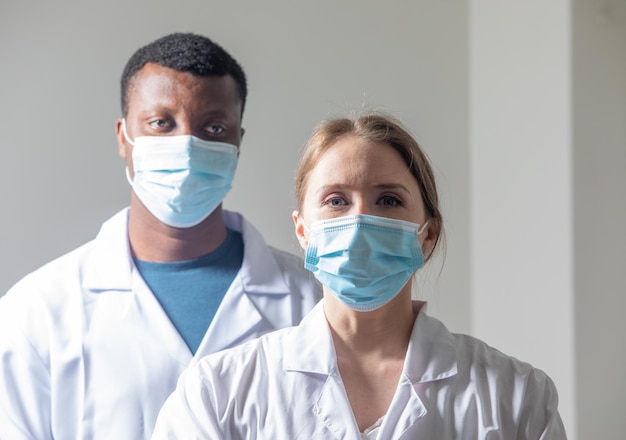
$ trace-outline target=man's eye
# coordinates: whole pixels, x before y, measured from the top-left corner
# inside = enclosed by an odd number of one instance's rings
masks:
[[[157,119],[152,121],[151,120],[150,125],[154,128],[163,128],[167,127],[168,123],[167,120],[163,119]]]
[[[210,125],[208,128],[208,132],[212,134],[220,134],[224,132],[224,127],[220,125]]]

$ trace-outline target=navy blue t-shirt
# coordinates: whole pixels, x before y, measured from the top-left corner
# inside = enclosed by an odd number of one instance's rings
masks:
[[[152,291],[193,354],[196,352],[224,296],[239,270],[243,260],[243,239],[241,233],[228,229],[226,241],[213,252],[195,259],[176,262],[149,262],[135,259],[135,264],[146,283]]]

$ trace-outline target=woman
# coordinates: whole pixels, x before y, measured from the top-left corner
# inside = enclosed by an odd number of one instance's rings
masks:
[[[324,298],[298,327],[275,332],[239,347],[206,357],[184,374],[160,413],[154,438],[293,439],[487,439],[561,439],[566,438],[557,407],[557,393],[551,380],[543,373],[468,336],[451,334],[442,323],[426,314],[426,304],[411,300],[411,277],[437,250],[443,227],[433,172],[418,144],[400,124],[387,117],[371,113],[354,120],[332,119],[319,125],[305,148],[297,178],[296,191],[298,210],[293,213],[296,236],[306,253],[305,264],[324,286]]]

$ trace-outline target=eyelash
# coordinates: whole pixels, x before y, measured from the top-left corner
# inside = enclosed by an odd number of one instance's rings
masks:
[[[394,196],[388,195],[384,195],[386,196],[382,196],[379,200],[388,199],[390,199],[394,201],[394,203],[392,206],[396,207],[397,206],[403,206],[404,204],[404,202],[399,198]],[[389,205],[384,205],[387,206],[391,206]]]
[[[206,127],[205,131],[211,135],[220,135],[226,132],[226,128],[222,124],[214,123],[216,124],[211,124]],[[150,122],[150,125],[159,130],[170,128],[171,124],[169,120],[165,118],[159,118]]]
[[[158,129],[166,128],[169,123],[170,122],[166,119],[158,118],[160,119],[156,119],[150,122],[150,125]]]
[[[208,126],[207,132],[214,135],[225,133],[226,129],[223,125],[219,124],[212,124]],[[220,130],[217,132],[214,131],[215,127],[216,128]]]
[[[385,195],[378,198],[377,204],[381,204],[382,206],[389,207],[400,207],[404,205],[404,202],[399,198],[395,196],[389,195]],[[327,206],[334,207],[345,206],[347,203],[344,198],[337,196],[332,196],[322,201],[322,206]],[[387,205],[381,202],[386,199],[387,200],[393,200],[393,205]],[[333,205],[332,203],[337,200],[340,200],[346,202],[340,205]]]

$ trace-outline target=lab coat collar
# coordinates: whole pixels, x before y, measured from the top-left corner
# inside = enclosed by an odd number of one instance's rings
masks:
[[[419,383],[434,381],[455,375],[457,371],[456,354],[453,336],[440,321],[427,315],[425,303],[416,318],[408,348],[403,371],[396,391],[379,432],[379,438],[389,438],[406,439],[415,437],[414,428],[416,424],[427,412],[416,390]],[[329,327],[324,313],[322,300],[315,307],[292,332],[286,335],[283,348],[284,357],[283,366],[285,370],[319,374],[327,376],[314,407],[313,411],[336,438],[359,438],[356,422],[352,417],[353,424],[348,421],[351,413],[347,412],[341,401],[347,403],[345,391],[341,385],[335,352]]]
[[[223,210],[224,220],[227,227],[241,233],[245,244],[244,251],[244,257],[240,272],[243,290],[248,293],[277,294],[284,295],[290,293],[290,289],[286,281],[283,277],[283,273],[272,253],[272,248],[268,246],[260,232],[240,214],[231,211]]]
[[[132,269],[133,265],[128,238],[128,222],[129,208],[125,208],[104,223],[92,244],[91,250],[84,267],[84,273],[82,285],[84,289],[96,292],[114,290],[131,290],[132,282]]]
[[[203,355],[221,350],[266,332],[293,325],[292,298],[290,289],[271,247],[267,246],[261,234],[239,214],[224,210],[224,218],[227,227],[241,233],[244,241],[244,256],[240,270],[225,295],[193,359],[200,359]]]
[[[226,227],[242,233],[244,245],[244,257],[241,268],[227,292],[197,352],[196,357],[220,350],[258,335],[254,332],[265,332],[293,325],[292,300],[290,289],[271,247],[267,246],[261,234],[239,214],[223,210]],[[160,336],[177,359],[182,359],[186,364],[192,355],[170,322],[162,320],[166,316],[142,279],[135,270],[128,238],[128,221],[129,209],[126,208],[104,223],[96,238],[91,244],[91,249],[84,266],[83,288],[94,293],[114,291],[133,291],[143,298],[141,307],[148,308],[153,312],[146,314],[146,319],[151,319],[163,330]],[[270,309],[274,313],[261,313]]]
[[[427,315],[425,303],[419,312],[414,325],[405,360],[404,374],[413,385],[442,379],[455,375],[457,371],[456,353],[453,335],[449,331],[440,321]],[[323,309],[323,300],[321,300],[294,331],[289,334],[285,341],[284,350],[284,368],[288,370],[324,374],[329,375],[337,369],[335,352],[329,327]]]
[[[324,300],[322,299],[315,306],[303,319],[300,324],[287,335],[284,342],[283,351],[284,355],[283,366],[285,370],[329,375],[337,369],[336,357],[332,338],[323,307]]]
[[[269,324],[267,331],[287,327],[293,325],[292,317],[292,291],[285,278],[285,271],[279,265],[274,255],[274,249],[267,245],[260,232],[240,214],[224,210],[224,219],[227,227],[242,234],[244,245],[244,256],[241,267],[223,302],[222,313],[231,313],[234,320],[237,315],[248,324],[242,328],[253,328],[255,323],[263,321]],[[208,336],[217,337],[213,332],[215,326],[211,324]],[[236,301],[231,292],[244,292],[244,295],[236,295]],[[262,310],[273,310],[273,313],[261,314]]]
[[[133,264],[128,237],[128,222],[129,208],[125,208],[103,224],[94,242],[88,262],[85,266],[85,272],[83,280],[83,287],[92,291],[117,290],[131,290]],[[278,294],[284,295],[290,292],[289,286],[284,278],[276,260],[271,253],[271,248],[267,246],[259,231],[239,214],[224,210],[224,219],[227,227],[242,233],[244,244],[244,258],[240,272],[243,290],[248,293],[261,293],[265,295]],[[123,254],[127,258],[120,258]]]
[[[428,315],[426,311],[428,305],[424,303],[420,309],[415,321],[405,360],[404,373],[413,384],[435,381],[455,375],[457,371],[456,353],[454,337],[441,321]],[[414,302],[414,306],[418,306],[419,302]]]

